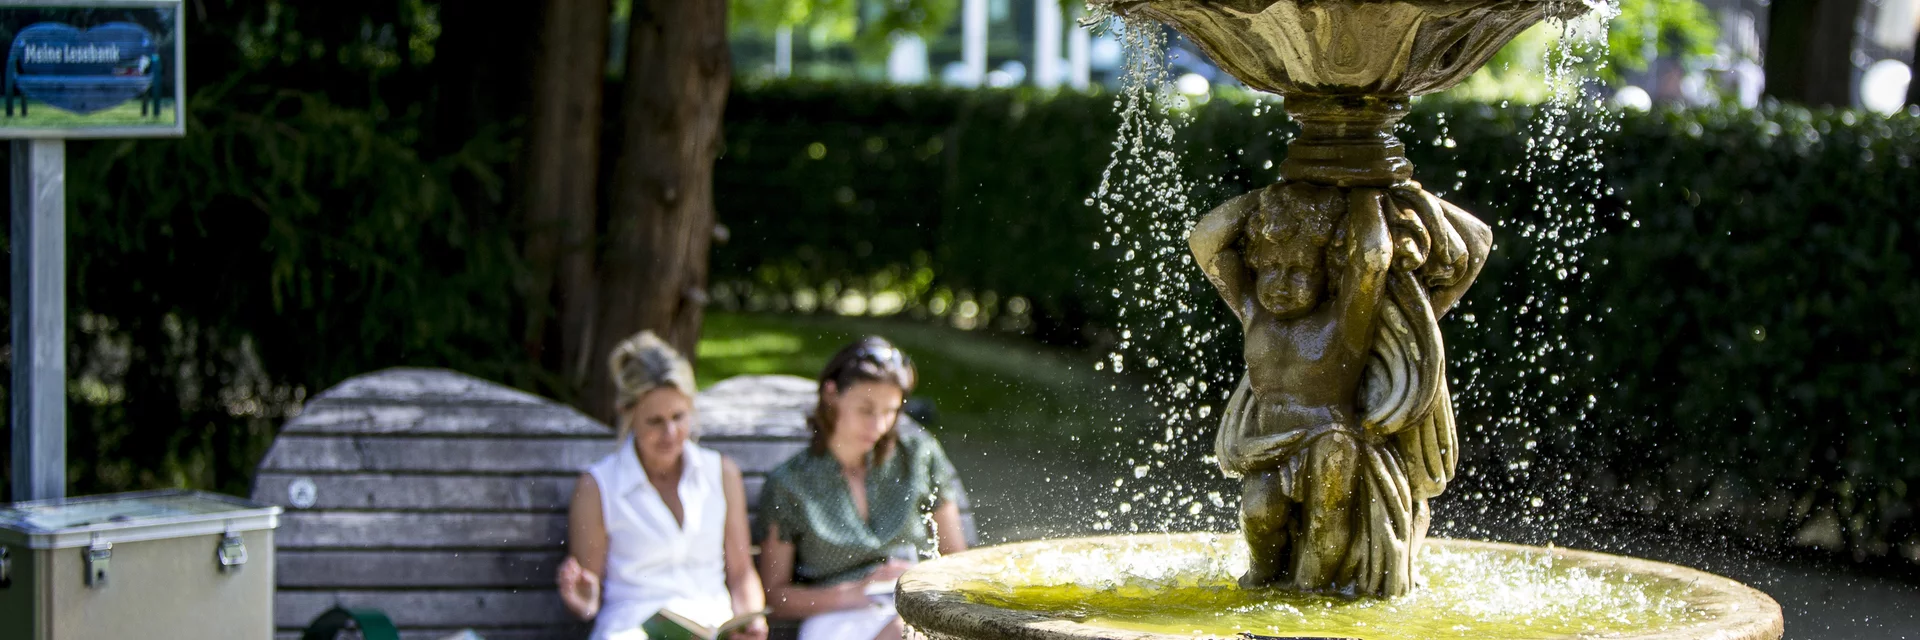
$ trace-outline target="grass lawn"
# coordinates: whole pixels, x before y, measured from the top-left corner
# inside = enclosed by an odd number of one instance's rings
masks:
[[[992,438],[1078,435],[1113,426],[1118,421],[1138,418],[1131,411],[1112,411],[1104,390],[1116,384],[1126,388],[1126,379],[1092,369],[1095,354],[1041,345],[1015,337],[996,336],[915,322],[833,316],[753,314],[713,312],[706,316],[697,356],[697,376],[702,387],[732,376],[747,374],[785,374],[814,378],[834,351],[860,337],[877,334],[893,342],[912,358],[921,377],[915,396],[930,400],[937,410],[936,423],[942,432]]]
[[[64,128],[122,126],[145,126],[162,127],[173,126],[175,119],[175,112],[172,100],[161,100],[160,115],[156,117],[140,115],[140,101],[133,99],[113,108],[85,115],[78,114],[37,101],[28,101],[28,115],[20,116],[17,107],[13,117],[0,116],[0,127],[29,128]]]

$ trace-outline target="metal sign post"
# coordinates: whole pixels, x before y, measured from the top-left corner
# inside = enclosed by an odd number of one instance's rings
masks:
[[[0,138],[11,138],[11,367],[11,500],[28,501],[62,498],[66,495],[66,433],[65,176],[66,138],[183,137],[184,38],[179,0],[0,0],[0,56]]]
[[[11,145],[12,224],[11,229],[11,328],[12,384],[10,389],[12,437],[12,500],[25,501],[66,497],[65,325],[65,141],[60,139],[12,140]]]

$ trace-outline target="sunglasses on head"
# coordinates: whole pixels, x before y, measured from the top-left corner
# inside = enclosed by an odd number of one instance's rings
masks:
[[[906,355],[897,348],[883,343],[865,343],[855,354],[856,358],[868,360],[877,364],[890,367],[904,367],[907,363]]]

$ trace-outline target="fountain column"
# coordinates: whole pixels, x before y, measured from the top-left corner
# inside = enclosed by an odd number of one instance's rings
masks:
[[[1194,257],[1243,324],[1246,369],[1219,426],[1215,451],[1223,473],[1243,480],[1241,519],[1252,563],[1241,584],[1350,595],[1400,596],[1419,584],[1414,564],[1430,520],[1427,501],[1445,489],[1457,461],[1457,438],[1445,382],[1445,353],[1438,322],[1476,277],[1491,247],[1491,230],[1475,218],[1421,190],[1392,128],[1407,113],[1408,99],[1394,96],[1305,94],[1289,97],[1285,106],[1302,127],[1281,167],[1281,182],[1231,200],[1198,220],[1189,239]]]
[[[1301,181],[1337,187],[1400,187],[1412,179],[1413,166],[1405,154],[1405,147],[1390,131],[1408,112],[1409,100],[1401,97],[1317,95],[1300,95],[1287,98],[1283,107],[1301,127],[1299,134],[1288,146],[1286,157],[1280,165],[1280,176],[1283,181]]]
[[[1241,584],[1350,595],[1394,596],[1420,584],[1414,564],[1428,525],[1427,500],[1442,492],[1454,473],[1457,445],[1438,321],[1470,287],[1493,243],[1488,225],[1420,188],[1392,127],[1406,114],[1411,97],[1443,90],[1463,80],[1515,36],[1551,14],[1566,19],[1586,11],[1585,5],[1568,0],[1117,0],[1103,5],[1117,14],[1155,19],[1172,26],[1248,87],[1280,95],[1302,132],[1290,143],[1278,183],[1231,200],[1199,219],[1188,240],[1194,257],[1243,325],[1246,371],[1219,425],[1215,451],[1224,474],[1244,479],[1240,518],[1254,564]]]

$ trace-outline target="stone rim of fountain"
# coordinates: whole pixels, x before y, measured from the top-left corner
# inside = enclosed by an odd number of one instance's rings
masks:
[[[1183,537],[1200,540],[1229,534],[1190,533],[1182,534],[1141,534],[1028,541],[985,547],[923,563],[912,568],[898,581],[896,608],[907,623],[930,638],[1004,638],[1010,640],[1191,640],[1196,636],[1154,633],[1093,625],[1042,612],[1006,609],[971,601],[963,594],[966,583],[980,581],[987,568],[1004,566],[1010,555],[1033,551],[1071,551],[1078,548],[1124,548],[1130,539],[1163,541]],[[1665,629],[1630,635],[1608,636],[1616,640],[1773,640],[1784,634],[1782,610],[1769,595],[1736,581],[1696,569],[1644,559],[1556,547],[1540,547],[1494,542],[1431,538],[1425,543],[1446,549],[1545,553],[1580,566],[1691,583],[1701,591],[1686,602],[1711,614],[1711,621],[1678,629]]]

